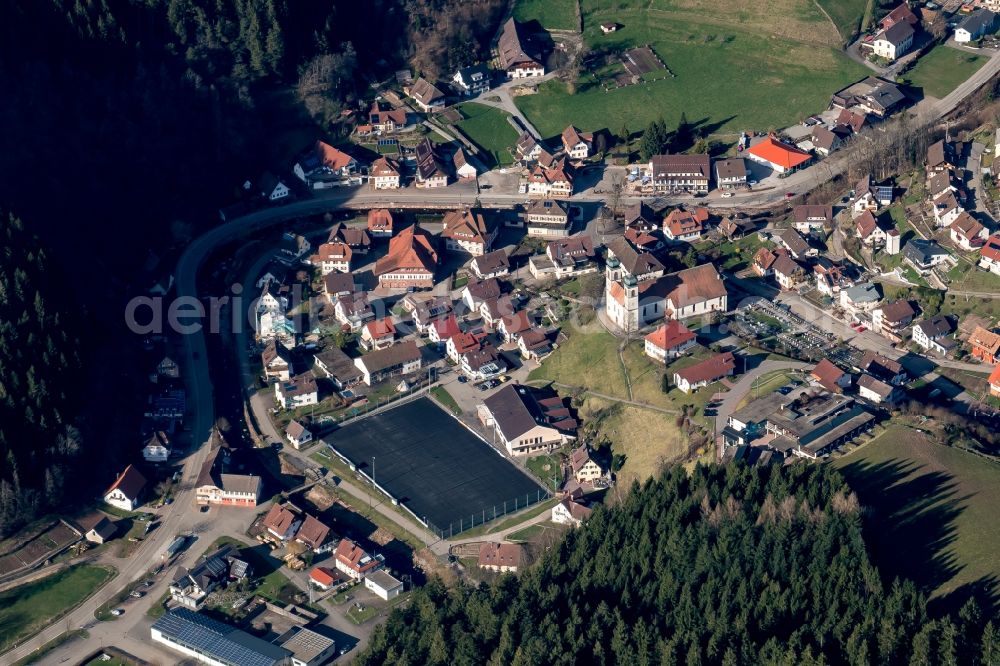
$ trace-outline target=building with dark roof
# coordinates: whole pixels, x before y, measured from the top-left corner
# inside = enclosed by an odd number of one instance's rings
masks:
[[[170,609],[153,624],[150,631],[152,640],[166,646],[175,651],[202,662],[219,666],[287,666],[290,662],[292,652],[186,608]]]
[[[657,192],[678,192],[683,191],[708,193],[711,176],[711,160],[708,154],[665,154],[652,156],[649,163],[652,189]]]
[[[139,471],[130,464],[125,469],[116,479],[114,483],[103,493],[104,501],[111,505],[126,511],[133,511],[140,503],[140,497],[146,485],[146,479]]]
[[[545,67],[536,56],[529,54],[526,41],[519,23],[510,17],[503,27],[497,44],[497,56],[501,68],[506,71],[508,77],[514,79],[541,76],[545,74]]]
[[[414,340],[407,340],[400,343],[378,350],[373,351],[354,360],[355,364],[362,374],[362,381],[368,386],[395,376],[407,375],[419,371],[421,367],[421,354]]]
[[[479,418],[487,427],[491,427],[498,442],[504,444],[509,455],[526,455],[542,451],[548,452],[576,438],[577,422],[563,400],[553,392],[517,384],[509,384],[484,400],[479,409]]]
[[[199,505],[214,504],[229,506],[255,507],[259,499],[262,485],[261,477],[255,475],[233,473],[229,471],[231,466],[231,454],[227,446],[220,446],[215,449],[204,462],[195,483],[196,501]]]

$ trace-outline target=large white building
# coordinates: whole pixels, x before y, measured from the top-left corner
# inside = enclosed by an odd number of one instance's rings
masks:
[[[640,279],[624,270],[618,259],[610,259],[606,267],[606,314],[615,325],[626,331],[636,331],[659,319],[682,319],[714,313],[728,310],[728,294],[723,280],[713,264],[706,264],[674,273],[646,279]]]

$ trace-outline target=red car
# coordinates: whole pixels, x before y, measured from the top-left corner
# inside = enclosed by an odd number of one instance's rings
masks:
[[[796,193],[790,192],[786,192],[785,194],[785,198],[788,199],[790,199],[797,195],[794,194]]]

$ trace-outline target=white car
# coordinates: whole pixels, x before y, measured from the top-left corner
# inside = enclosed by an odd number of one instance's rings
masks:
[[[757,181],[755,180],[748,180],[747,184],[752,186],[757,184]]]
[[[111,615],[115,616],[116,617],[123,615],[124,611],[125,610],[118,608],[120,609],[114,609],[110,611]]]
[[[734,196],[734,193],[730,192],[725,192],[721,194],[722,198],[730,198]]]

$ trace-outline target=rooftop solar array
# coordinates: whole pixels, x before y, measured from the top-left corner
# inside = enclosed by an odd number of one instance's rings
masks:
[[[229,666],[271,666],[280,662],[290,655],[288,651],[191,610],[182,608],[169,611],[155,622],[152,628],[157,630],[168,639],[181,645]]]

